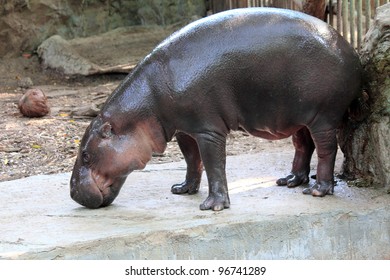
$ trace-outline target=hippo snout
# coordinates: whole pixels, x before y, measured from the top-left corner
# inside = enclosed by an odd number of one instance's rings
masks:
[[[115,199],[119,193],[120,190],[126,179],[126,177],[119,177],[112,180],[112,184],[108,186],[103,189],[99,188],[94,179],[92,173],[89,168],[85,167],[80,167],[76,164],[73,170],[70,182],[70,195],[73,200],[82,205],[88,208],[94,209],[107,206],[111,204]]]
[[[70,195],[73,200],[82,205],[88,208],[95,209],[101,207],[103,203],[103,196],[99,189],[94,182],[87,169],[85,168],[81,168],[78,170],[74,168],[71,179],[70,184]]]

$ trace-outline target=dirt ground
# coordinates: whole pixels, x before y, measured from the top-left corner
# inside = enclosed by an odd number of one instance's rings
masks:
[[[70,77],[44,68],[35,54],[22,54],[18,58],[0,58],[0,181],[6,181],[39,174],[49,174],[71,171],[78,151],[78,147],[85,130],[92,118],[72,115],[72,110],[78,107],[95,103],[102,103],[125,76],[125,74],[109,74],[84,77]],[[232,155],[265,151],[272,149],[293,149],[289,139],[273,142],[253,137],[241,132],[233,132],[228,138],[227,154]],[[50,114],[42,118],[26,118],[18,111],[17,102],[28,86],[32,88],[40,88],[46,94],[51,110]],[[161,163],[181,160],[182,156],[175,141],[172,141],[163,155],[153,156],[152,163]]]

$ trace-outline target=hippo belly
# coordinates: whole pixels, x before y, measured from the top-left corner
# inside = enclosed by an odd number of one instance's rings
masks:
[[[303,193],[321,197],[334,192],[333,170],[337,148],[336,131],[351,102],[361,95],[361,70],[359,58],[355,51],[332,27],[313,17],[297,12],[268,8],[232,10],[211,16],[195,22],[172,35],[155,48],[116,89],[107,101],[100,114],[91,124],[83,138],[71,181],[71,192],[73,199],[88,207],[94,208],[107,205],[113,201],[128,174],[133,170],[143,168],[153,152],[162,152],[171,138],[175,135],[187,164],[187,174],[184,182],[171,187],[173,194],[196,193],[199,188],[202,170],[205,169],[209,187],[209,197],[201,204],[200,209],[221,210],[230,206],[225,170],[226,158],[226,137],[230,130],[243,129],[255,136],[271,139],[279,139],[292,136],[295,152],[293,164],[290,174],[277,180],[277,184],[294,187],[308,182],[311,158],[315,148],[319,159],[315,185],[305,189]],[[95,197],[95,202],[88,202],[88,187]],[[101,198],[95,195],[100,192]]]

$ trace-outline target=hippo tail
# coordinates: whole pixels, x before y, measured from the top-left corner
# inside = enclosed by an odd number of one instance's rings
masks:
[[[359,123],[365,120],[369,115],[371,111],[372,93],[368,80],[367,72],[366,74],[365,71],[362,71],[362,86],[360,90],[360,93],[357,98],[352,101],[344,117],[344,122],[350,122]]]
[[[370,101],[371,101],[370,96],[370,92],[368,88],[364,88],[362,91],[361,95],[359,97],[352,101],[345,116],[350,121],[359,123],[366,119],[369,115],[371,106]]]
[[[352,149],[351,144],[352,146],[351,138],[354,134],[357,129],[361,126],[368,117],[370,113],[371,107],[371,92],[369,88],[364,86],[361,90],[360,94],[357,98],[352,101],[346,113],[345,113],[341,123],[339,127],[337,135],[339,144],[341,150],[344,154],[350,154]]]
[[[337,135],[338,139],[339,146],[344,155],[348,155],[352,153],[352,149],[351,145],[353,145],[351,139],[355,133],[355,132],[364,122],[370,114],[371,110],[372,97],[371,90],[368,85],[365,81],[363,78],[363,85],[360,89],[360,93],[357,98],[352,101],[345,114],[339,127]],[[349,178],[353,178],[353,176],[346,174],[349,172],[345,172],[345,167],[342,175]],[[344,159],[344,164],[346,161]]]

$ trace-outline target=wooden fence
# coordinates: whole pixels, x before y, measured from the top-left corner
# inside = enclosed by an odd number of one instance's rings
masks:
[[[364,34],[366,33],[372,23],[375,13],[376,8],[381,5],[388,4],[390,0],[326,0],[327,4],[326,13],[324,17],[328,23],[337,29],[354,47],[359,48],[363,39]],[[302,10],[302,4],[305,0],[210,0],[210,7],[213,13],[219,12],[225,10],[237,8],[252,7],[274,7],[298,10]]]

